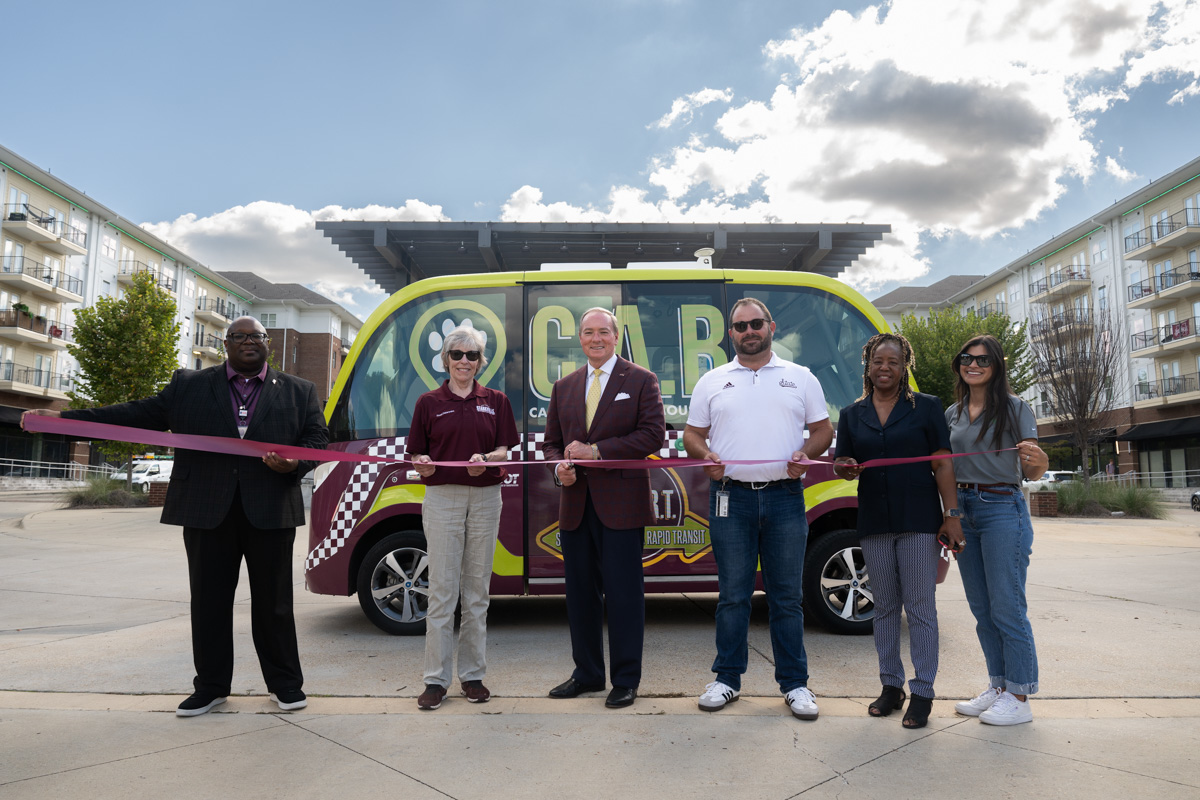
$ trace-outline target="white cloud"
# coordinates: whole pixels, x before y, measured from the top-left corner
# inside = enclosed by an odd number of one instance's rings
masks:
[[[668,129],[682,118],[686,124],[692,121],[696,109],[715,102],[729,103],[733,97],[732,89],[720,90],[706,88],[673,101],[670,111],[662,117],[646,126],[649,129]]]
[[[441,207],[410,199],[401,207],[373,205],[360,208],[329,206],[312,211],[270,201],[259,201],[225,210],[206,217],[188,213],[172,221],[142,224],[142,227],[192,256],[214,271],[250,271],[275,283],[302,283],[364,317],[382,299],[383,291],[360,271],[315,228],[316,221],[341,220],[446,220]]]
[[[1107,156],[1105,162],[1105,171],[1119,180],[1124,181],[1131,181],[1139,177],[1138,175],[1124,167],[1112,156]]]
[[[730,106],[713,125],[714,138],[693,131],[685,142],[651,162],[647,190],[630,186],[613,187],[606,208],[545,202],[539,189],[525,186],[505,204],[506,218],[527,220],[826,221],[890,222],[895,232],[841,277],[862,289],[919,278],[930,268],[920,249],[922,238],[957,233],[979,238],[1001,235],[1035,219],[1058,202],[1070,177],[1088,179],[1100,166],[1123,181],[1133,176],[1113,157],[1100,152],[1091,135],[1097,117],[1128,99],[1128,91],[1145,81],[1191,76],[1193,82],[1175,94],[1174,103],[1200,91],[1200,0],[1061,0],[1041,4],[1026,0],[980,0],[938,5],[935,14],[926,0],[893,0],[855,14],[837,10],[814,28],[799,28],[763,47],[766,57],[788,70],[770,97]],[[689,117],[699,100],[732,102],[732,88],[715,95],[708,89],[681,97],[653,127],[664,128]]]

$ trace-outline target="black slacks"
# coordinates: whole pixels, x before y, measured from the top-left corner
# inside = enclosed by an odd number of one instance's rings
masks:
[[[227,697],[231,690],[234,659],[233,636],[233,607],[242,558],[246,561],[251,597],[252,636],[268,692],[299,688],[303,685],[293,611],[292,560],[295,528],[257,529],[245,517],[241,497],[236,496],[224,521],[216,529],[183,528],[183,535],[189,568],[193,656],[196,670],[194,690]]]
[[[605,683],[605,668],[603,656],[603,623],[607,606],[611,682],[613,686],[636,689],[640,686],[645,622],[644,579],[642,564],[643,528],[613,529],[603,526],[595,512],[589,491],[581,524],[576,530],[561,532],[560,537],[564,561],[567,605],[573,657],[576,667],[572,676],[578,683],[594,685]]]

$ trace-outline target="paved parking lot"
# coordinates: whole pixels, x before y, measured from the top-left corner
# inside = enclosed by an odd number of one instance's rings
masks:
[[[1042,692],[1034,699],[1034,724],[995,729],[954,715],[952,703],[982,689],[984,668],[956,571],[938,591],[942,638],[937,702],[929,729],[905,732],[898,719],[870,720],[864,708],[879,689],[870,637],[836,637],[810,626],[805,639],[822,718],[812,724],[793,720],[775,689],[764,603],[756,607],[743,700],[718,714],[701,714],[693,700],[711,678],[713,595],[653,595],[649,601],[643,697],[629,710],[607,711],[602,696],[553,702],[544,693],[571,672],[564,603],[560,598],[494,598],[489,623],[489,685],[496,698],[480,707],[452,695],[438,712],[418,713],[423,639],[383,636],[363,618],[355,599],[314,596],[297,587],[297,620],[310,704],[302,713],[282,714],[267,700],[250,639],[247,590],[239,592],[234,695],[222,712],[184,721],[170,713],[191,687],[186,575],[180,530],[156,524],[158,510],[64,511],[27,496],[0,500],[0,748],[0,797],[50,797],[77,790],[96,796],[241,796],[327,796],[335,791],[402,792],[415,797],[709,797],[1041,795],[1197,797],[1200,793],[1200,687],[1194,673],[1200,635],[1200,599],[1192,588],[1200,567],[1200,514],[1178,508],[1166,522],[1038,520],[1028,596],[1040,657]],[[296,576],[301,581],[302,546],[297,545]]]

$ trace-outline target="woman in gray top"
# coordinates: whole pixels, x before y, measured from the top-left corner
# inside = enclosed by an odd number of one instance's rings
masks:
[[[989,334],[968,340],[954,360],[957,402],[946,411],[952,449],[956,453],[994,452],[956,458],[954,464],[965,547],[957,561],[989,674],[989,687],[974,699],[956,703],[956,711],[994,725],[1015,725],[1032,720],[1028,695],[1038,692],[1037,658],[1027,611],[1025,587],[1033,536],[1029,514],[1020,487],[1021,478],[1036,479],[1045,472],[1049,459],[1037,444],[1037,425],[1030,406],[1010,392],[1001,342]]]

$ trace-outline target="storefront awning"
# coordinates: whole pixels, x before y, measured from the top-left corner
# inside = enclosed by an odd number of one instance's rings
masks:
[[[1165,420],[1139,424],[1134,426],[1124,433],[1120,434],[1115,438],[1124,441],[1136,441],[1150,439],[1156,439],[1197,434],[1200,433],[1200,417],[1190,417],[1172,420]]]

